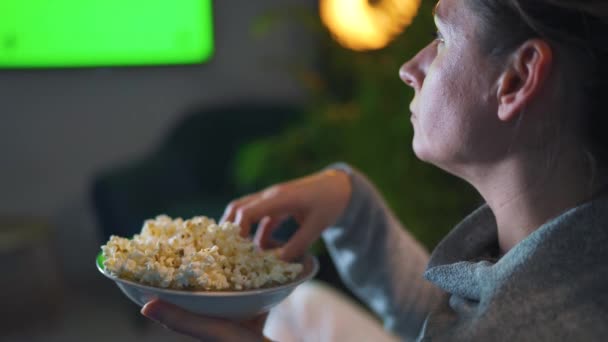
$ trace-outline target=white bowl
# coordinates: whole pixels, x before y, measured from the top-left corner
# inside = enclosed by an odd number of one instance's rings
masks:
[[[317,258],[311,255],[307,255],[302,259],[303,269],[299,276],[294,280],[285,284],[266,288],[238,291],[199,291],[177,290],[158,288],[119,278],[109,274],[104,271],[102,252],[96,258],[96,266],[103,275],[114,281],[126,296],[141,307],[152,299],[159,299],[176,305],[191,312],[211,317],[235,320],[241,320],[251,318],[259,314],[267,312],[283,300],[299,285],[315,276],[319,269],[319,264]]]

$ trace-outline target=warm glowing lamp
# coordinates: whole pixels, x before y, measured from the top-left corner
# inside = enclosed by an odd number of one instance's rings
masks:
[[[400,33],[411,23],[417,12],[420,5],[420,0],[320,0],[320,13],[322,20],[334,37],[341,45],[354,50],[370,50],[379,49],[385,46]]]

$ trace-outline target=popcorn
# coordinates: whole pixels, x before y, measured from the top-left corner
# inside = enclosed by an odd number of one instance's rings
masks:
[[[287,282],[295,279],[302,270],[302,264],[283,262],[271,251],[261,251],[256,249],[253,243],[239,235],[240,227],[230,222],[226,222],[219,225],[213,220],[203,216],[198,216],[185,221],[180,218],[173,219],[165,215],[161,215],[152,220],[146,220],[140,234],[134,235],[132,240],[112,235],[106,245],[102,246],[105,270],[111,275],[153,286],[164,288],[196,290],[236,290],[253,289]]]

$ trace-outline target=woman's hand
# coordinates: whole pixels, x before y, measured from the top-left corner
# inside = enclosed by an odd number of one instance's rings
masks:
[[[292,216],[299,223],[300,227],[291,239],[282,247],[280,256],[285,260],[290,260],[304,254],[307,249],[320,235],[325,228],[335,223],[348,204],[351,194],[351,182],[347,173],[339,170],[327,170],[302,178],[272,186],[262,191],[241,198],[230,203],[225,211],[221,221],[231,221],[241,226],[241,236],[248,236],[253,223],[259,222],[255,240],[258,245],[263,248],[273,247],[272,233],[287,217]]]
[[[216,342],[227,341],[270,341],[263,336],[263,328],[268,314],[260,315],[251,320],[236,323],[231,321],[211,318],[200,316],[189,312],[171,304],[157,300],[149,301],[142,309],[141,313],[145,316],[178,333],[190,336],[203,341],[212,341]]]

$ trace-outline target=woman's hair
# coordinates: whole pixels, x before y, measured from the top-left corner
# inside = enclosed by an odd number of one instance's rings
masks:
[[[472,0],[467,2],[480,19],[480,39],[482,51],[491,56],[498,57],[506,56],[528,39],[539,38],[546,40],[552,47],[567,58],[570,66],[575,67],[575,72],[565,73],[569,79],[562,80],[570,86],[563,95],[571,96],[580,100],[576,104],[580,109],[580,122],[582,129],[581,135],[586,145],[587,152],[592,154],[596,161],[603,164],[608,163],[608,111],[604,111],[608,106],[608,0]]]

